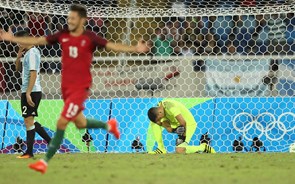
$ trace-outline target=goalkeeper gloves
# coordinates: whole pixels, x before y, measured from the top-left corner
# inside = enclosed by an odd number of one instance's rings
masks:
[[[176,146],[177,146],[185,142],[186,137],[182,135],[178,135],[178,138],[176,140]]]
[[[178,126],[178,127],[173,129],[172,132],[178,134],[179,135],[183,135],[185,132],[185,127],[183,126]]]
[[[165,150],[160,150],[158,147],[156,150],[148,152],[148,154],[165,154],[168,152]]]

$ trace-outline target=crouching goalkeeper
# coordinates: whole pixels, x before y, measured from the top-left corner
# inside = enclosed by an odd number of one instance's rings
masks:
[[[198,153],[202,152],[209,153],[215,153],[215,150],[210,146],[204,143],[198,146],[190,146],[188,145],[196,129],[197,125],[196,121],[191,113],[182,103],[172,100],[164,100],[159,102],[157,107],[153,107],[149,109],[148,114],[150,121],[150,128],[152,131],[155,139],[159,147],[155,150],[147,153],[154,154],[158,154],[167,153],[163,143],[162,132],[162,126],[169,132],[178,134],[178,138],[176,141],[176,153]]]

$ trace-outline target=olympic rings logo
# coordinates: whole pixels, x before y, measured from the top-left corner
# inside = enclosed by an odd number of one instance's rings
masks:
[[[262,113],[255,117],[251,114],[246,112],[242,112],[242,113],[237,114],[232,121],[234,129],[241,133],[243,133],[243,137],[248,140],[253,140],[247,136],[247,132],[255,125],[256,129],[261,132],[258,136],[259,139],[264,134],[268,140],[275,141],[282,139],[286,134],[287,132],[291,132],[295,130],[295,126],[291,127],[287,129],[285,124],[281,121],[284,116],[292,116],[295,123],[295,114],[291,112],[286,112],[280,115],[276,121],[276,117],[272,114],[268,112],[266,112]],[[240,128],[237,125],[238,118],[242,117],[240,116],[245,116],[249,118],[250,120],[251,121],[244,126]],[[281,131],[284,132],[278,137],[272,138],[269,133],[276,127]],[[265,117],[263,116],[268,116],[270,119],[269,123],[264,127],[260,121],[259,123],[259,119]]]

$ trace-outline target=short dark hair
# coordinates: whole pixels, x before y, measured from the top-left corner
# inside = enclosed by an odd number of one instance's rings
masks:
[[[29,36],[29,33],[25,30],[21,30],[17,32],[13,35],[16,37],[22,37]]]
[[[78,13],[81,18],[87,18],[87,10],[85,6],[81,5],[74,4],[70,6],[70,11],[73,11]]]
[[[156,123],[157,113],[158,108],[157,107],[153,107],[149,109],[148,112],[148,117],[150,120],[151,121],[155,123]]]

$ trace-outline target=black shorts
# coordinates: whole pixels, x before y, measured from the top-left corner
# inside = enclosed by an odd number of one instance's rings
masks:
[[[21,96],[21,103],[22,117],[27,118],[25,117],[34,116],[38,116],[38,112],[37,112],[39,104],[41,100],[42,96],[42,92],[32,92],[31,95],[32,101],[36,104],[34,105],[36,106],[32,107],[27,103],[26,94],[27,93],[22,93]]]

